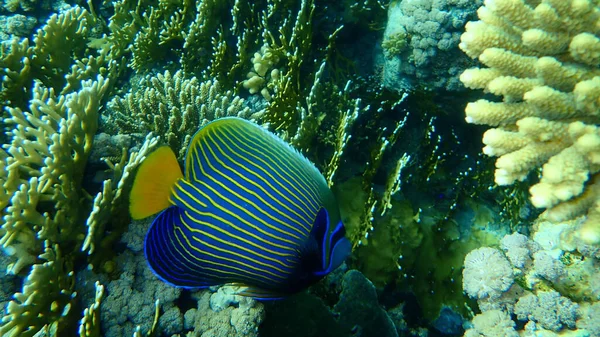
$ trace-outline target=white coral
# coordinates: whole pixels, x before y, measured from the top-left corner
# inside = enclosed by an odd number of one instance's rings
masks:
[[[528,247],[528,239],[526,236],[519,233],[513,233],[513,234],[504,236],[500,242],[501,247],[508,258],[515,267],[520,268],[524,268],[526,264],[530,263],[531,261],[530,251]]]
[[[465,332],[465,337],[496,337],[500,336],[507,337],[517,337],[520,335],[514,330],[515,324],[507,313],[499,310],[490,310],[479,314],[474,317],[472,322],[473,324],[473,328],[469,329]]]
[[[564,327],[575,328],[579,305],[573,302],[556,291],[542,291],[535,294],[530,294],[520,298],[515,307],[515,313],[518,319],[524,321],[534,321],[539,324],[542,328],[554,331],[559,331]]]
[[[478,299],[489,298],[498,298],[501,294],[509,289],[514,281],[514,277],[512,267],[507,258],[497,249],[486,247],[482,247],[472,251],[465,257],[463,275],[463,289],[470,297]]]

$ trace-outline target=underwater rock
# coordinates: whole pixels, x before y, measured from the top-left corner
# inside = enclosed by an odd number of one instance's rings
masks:
[[[391,319],[383,308],[379,305],[376,290],[373,284],[363,274],[356,270],[350,270],[344,276],[342,283],[342,290],[339,301],[334,307],[333,311],[339,314],[337,322],[353,336],[367,336],[392,337],[399,336]]]
[[[433,323],[433,327],[439,332],[444,335],[451,336],[461,336],[464,332],[463,326],[464,320],[460,314],[448,307],[443,307],[437,319]]]

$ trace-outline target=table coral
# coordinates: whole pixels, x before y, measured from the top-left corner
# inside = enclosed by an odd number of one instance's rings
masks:
[[[494,102],[483,99],[468,104],[466,108],[467,122],[495,127],[484,134],[484,153],[499,157],[496,163],[496,182],[500,185],[507,185],[526,178],[530,172],[542,166],[541,180],[530,189],[532,204],[547,209],[545,216],[555,221],[565,220],[587,213],[588,218],[578,234],[590,243],[600,243],[600,232],[597,173],[600,168],[600,132],[598,128],[598,98],[600,94],[600,69],[598,27],[600,20],[600,8],[596,1],[586,0],[555,1],[503,0],[486,0],[485,5],[478,10],[479,21],[468,22],[459,47],[472,58],[477,58],[487,67],[470,69],[461,74],[461,80],[467,87],[480,89],[504,98],[502,102]]]

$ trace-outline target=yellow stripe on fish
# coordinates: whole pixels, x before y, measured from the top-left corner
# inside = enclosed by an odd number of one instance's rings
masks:
[[[321,278],[341,264],[350,252],[350,244],[346,238],[336,201],[324,178],[314,166],[297,151],[277,137],[254,123],[238,118],[221,118],[206,125],[195,134],[188,146],[183,175],[171,149],[163,147],[154,152],[141,164],[132,189],[130,209],[133,218],[138,219],[160,212],[151,225],[144,243],[145,256],[152,271],[162,280],[174,286],[186,288],[200,288],[221,284],[236,284],[242,286],[241,295],[269,299],[300,291]]]

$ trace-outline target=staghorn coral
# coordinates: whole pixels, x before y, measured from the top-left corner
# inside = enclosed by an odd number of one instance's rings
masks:
[[[461,80],[468,88],[479,89],[503,97],[503,102],[493,102],[483,99],[468,104],[465,111],[468,123],[483,124],[495,127],[484,133],[485,154],[499,157],[496,163],[496,184],[506,185],[525,179],[531,171],[542,166],[541,180],[530,188],[532,205],[548,209],[543,216],[554,221],[561,221],[588,213],[588,217],[578,234],[589,243],[600,243],[600,224],[598,220],[597,173],[600,169],[600,132],[598,128],[598,98],[600,94],[600,69],[598,27],[600,20],[600,7],[596,1],[586,0],[568,1],[488,0],[478,11],[479,21],[468,22],[459,47],[470,57],[479,59],[487,68],[467,69],[461,76]]]

